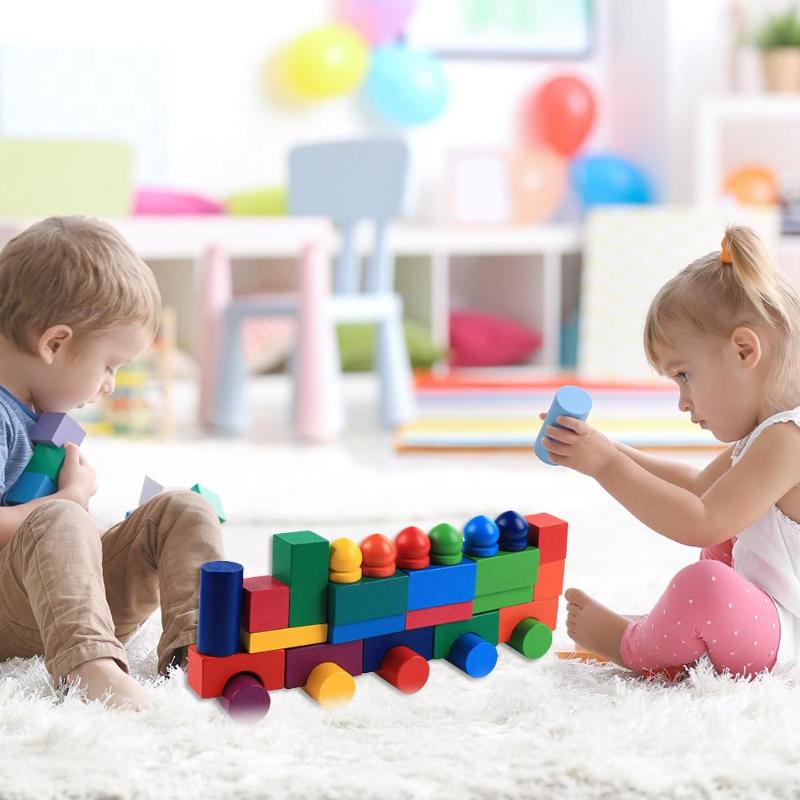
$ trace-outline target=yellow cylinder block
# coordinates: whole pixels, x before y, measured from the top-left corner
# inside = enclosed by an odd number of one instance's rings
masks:
[[[322,706],[328,708],[346,704],[351,700],[355,692],[355,682],[353,677],[340,666],[332,662],[324,662],[317,665],[311,672],[304,687],[305,691]]]

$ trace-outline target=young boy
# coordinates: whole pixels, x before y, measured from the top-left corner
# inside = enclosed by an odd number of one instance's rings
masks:
[[[139,710],[149,707],[147,691],[130,676],[123,644],[161,603],[164,632],[158,645],[158,671],[185,660],[186,647],[196,641],[199,568],[205,562],[223,558],[221,530],[211,506],[195,492],[179,491],[160,494],[101,536],[88,511],[90,499],[96,491],[95,472],[75,445],[68,445],[56,494],[15,507],[0,506],[0,659],[41,654],[53,679],[82,686],[90,700],[107,695],[109,706]],[[84,217],[49,218],[32,226],[10,241],[0,253],[0,501],[16,481],[33,453],[29,434],[40,412],[65,412],[114,391],[115,370],[141,353],[154,338],[160,312],[160,296],[150,270],[110,225]]]

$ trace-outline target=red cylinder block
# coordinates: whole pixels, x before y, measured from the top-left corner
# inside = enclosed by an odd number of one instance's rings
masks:
[[[395,544],[387,537],[379,533],[375,533],[366,537],[361,543],[360,547],[362,554],[362,575],[370,577],[389,577],[395,574],[396,568],[395,562],[396,554]]]
[[[397,550],[396,566],[401,569],[424,569],[430,565],[430,554],[431,543],[427,534],[420,528],[413,526],[409,526],[400,531],[395,538],[395,543]]]
[[[383,659],[381,667],[376,673],[403,693],[411,694],[420,690],[425,684],[429,676],[430,668],[428,661],[413,650],[404,646],[396,646],[387,652]]]

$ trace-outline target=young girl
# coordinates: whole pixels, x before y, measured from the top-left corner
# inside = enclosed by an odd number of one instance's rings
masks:
[[[649,456],[623,445],[616,445],[586,423],[562,416],[556,421],[570,430],[548,427],[545,442],[553,461],[591,476],[649,528],[677,542],[702,548],[700,560],[677,572],[650,613],[634,621],[612,612],[578,589],[567,589],[567,634],[581,646],[630,669],[645,673],[677,669],[694,663],[705,652],[717,671],[746,676],[787,664],[800,654],[800,297],[787,278],[776,271],[759,237],[746,227],[728,228],[720,249],[690,264],[662,287],[650,305],[644,329],[644,345],[649,363],[679,385],[679,408],[729,446],[703,470]]]

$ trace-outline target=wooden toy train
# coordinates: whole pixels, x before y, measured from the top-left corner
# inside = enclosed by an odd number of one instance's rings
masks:
[[[485,516],[473,517],[461,531],[448,524],[437,525],[428,534],[416,527],[406,527],[393,540],[375,533],[358,543],[346,538],[329,541],[308,530],[272,536],[272,575],[244,578],[242,565],[227,561],[209,562],[201,567],[198,643],[188,649],[188,683],[201,698],[217,698],[232,716],[251,720],[260,718],[269,710],[270,690],[301,687],[324,707],[350,701],[355,691],[353,676],[372,671],[404,693],[417,692],[427,682],[430,658],[445,658],[473,678],[488,675],[497,663],[497,643],[506,643],[529,659],[539,658],[550,648],[563,581],[567,542],[567,522],[545,513],[526,516],[508,510],[493,520]]]

